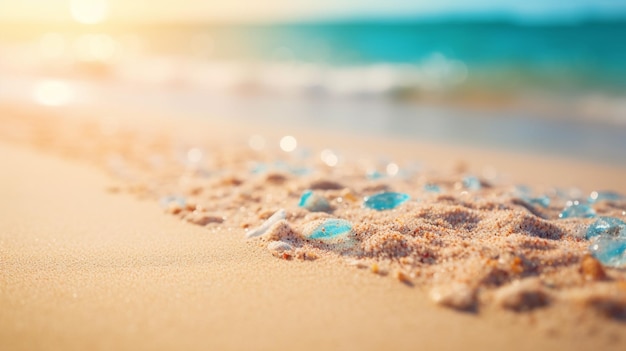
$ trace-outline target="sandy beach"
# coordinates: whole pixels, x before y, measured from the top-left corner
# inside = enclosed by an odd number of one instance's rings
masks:
[[[243,223],[211,223],[205,228],[164,213],[157,201],[141,192],[111,191],[124,187],[124,182],[104,172],[101,161],[84,134],[80,148],[68,148],[62,135],[74,137],[88,129],[76,128],[76,117],[20,108],[4,106],[2,116],[6,128],[0,140],[0,156],[5,166],[0,176],[3,215],[0,224],[0,348],[8,350],[81,349],[321,349],[469,349],[554,350],[624,349],[623,320],[598,314],[594,309],[561,304],[519,313],[483,303],[479,311],[462,312],[432,303],[428,289],[416,279],[416,284],[404,284],[391,273],[381,274],[347,265],[338,255],[321,253],[315,260],[279,259],[268,252],[266,240],[245,240]],[[626,192],[624,168],[560,159],[404,141],[385,141],[326,134],[322,140],[315,132],[291,131],[302,145],[339,150],[357,149],[364,154],[392,154],[395,160],[417,159],[435,169],[467,168],[477,174],[495,167],[499,176],[512,184],[522,183],[537,186],[579,187],[583,192],[602,189]],[[152,121],[137,138],[163,129],[192,145],[203,140],[240,140],[244,144],[252,133],[264,135],[269,140],[277,140],[283,131],[215,122],[175,123],[149,116],[127,120],[122,114],[99,113],[108,121],[127,131]],[[102,123],[102,116],[92,112],[81,124]],[[610,271],[616,285],[623,277],[623,270]],[[47,124],[68,127],[46,130]],[[87,116],[83,111],[72,111],[77,116]],[[334,214],[352,216],[340,209]],[[258,218],[251,228],[263,222]]]

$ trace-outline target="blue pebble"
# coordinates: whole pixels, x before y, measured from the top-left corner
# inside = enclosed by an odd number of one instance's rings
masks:
[[[402,204],[410,199],[409,195],[404,193],[390,192],[383,192],[371,196],[366,198],[364,202],[364,206],[379,211],[392,209]]]
[[[368,179],[373,180],[375,180],[383,178],[384,176],[382,173],[376,170],[372,170],[374,171],[368,171],[366,175]]]
[[[345,220],[339,219],[327,219],[320,224],[311,231],[307,236],[308,238],[313,239],[325,240],[329,239],[333,239],[350,233],[352,229],[351,223]]]
[[[424,191],[432,193],[440,193],[441,191],[441,187],[435,184],[427,184],[425,185],[424,186]]]
[[[532,192],[532,188],[526,185],[523,184],[519,184],[515,186],[515,193],[516,193],[522,196],[529,196]]]
[[[301,176],[308,175],[312,173],[313,173],[313,169],[308,167],[291,167],[290,170],[291,173],[297,176]]]
[[[591,204],[602,201],[626,201],[626,196],[623,195],[615,192],[609,191],[595,191],[593,192],[592,192],[587,201],[587,202]]]
[[[477,190],[481,189],[481,182],[477,177],[473,176],[465,176],[463,180],[463,185],[466,189],[471,190]]]
[[[592,218],[596,217],[596,213],[594,209],[587,205],[578,203],[575,203],[567,207],[559,214],[559,218],[563,219],[570,218]]]
[[[264,173],[268,171],[268,165],[263,163],[257,163],[255,164],[254,164],[250,171],[253,174],[259,174]]]
[[[626,223],[618,218],[610,217],[600,217],[589,227],[586,233],[586,238],[590,239],[597,236],[608,236],[624,238],[626,241]]]
[[[544,208],[546,208],[550,205],[550,201],[551,202],[549,197],[545,195],[533,198],[531,197],[523,199],[528,203],[532,205],[538,205]]]
[[[332,208],[326,198],[310,190],[305,192],[304,192],[300,199],[299,206],[313,212],[324,212],[328,211]]]
[[[626,266],[626,237],[615,237],[608,235],[601,235],[594,238],[591,245],[589,247],[590,253],[604,265],[614,267]]]

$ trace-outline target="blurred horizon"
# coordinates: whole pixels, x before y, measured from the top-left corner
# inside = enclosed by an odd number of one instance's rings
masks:
[[[572,23],[599,20],[626,20],[626,2],[618,0],[574,0],[565,2],[558,0],[529,0],[525,1],[505,0],[476,0],[472,1],[452,0],[426,1],[388,0],[383,3],[371,0],[329,0],[307,1],[267,0],[242,5],[235,1],[227,4],[194,0],[178,0],[173,7],[171,1],[161,0],[143,1],[103,0],[22,0],[18,2],[5,1],[0,1],[0,21],[63,23],[81,22],[80,15],[99,19],[86,24],[105,23],[113,24],[136,23],[165,23],[190,22],[203,24],[212,23],[228,25],[334,22],[447,21],[453,20],[506,21],[523,24]]]
[[[71,106],[123,106],[149,110],[169,110],[175,114],[237,116],[262,122],[317,126],[343,125],[346,130],[369,129],[388,135],[401,134],[453,141],[514,145],[527,149],[551,150],[598,159],[626,161],[626,89],[626,9],[626,1],[610,0],[527,0],[522,2],[510,0],[369,1],[343,0],[298,1],[266,0],[243,5],[233,2],[227,4],[195,0],[164,1],[82,0],[25,0],[13,2],[0,1],[0,101],[19,101],[48,107]],[[373,127],[361,123],[363,119],[376,123]]]

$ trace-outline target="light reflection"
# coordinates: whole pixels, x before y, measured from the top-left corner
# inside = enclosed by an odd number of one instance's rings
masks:
[[[280,147],[283,151],[287,152],[291,152],[295,150],[297,147],[297,142],[296,138],[290,135],[288,135],[281,138],[280,143]]]
[[[199,164],[202,160],[204,156],[204,154],[201,149],[200,149],[196,147],[189,149],[187,153],[187,159],[190,164]]]
[[[47,106],[61,106],[70,103],[75,97],[74,91],[67,82],[56,80],[44,80],[37,83],[34,88],[33,95],[34,100],[38,103]]]
[[[391,176],[395,176],[398,174],[399,170],[399,166],[395,163],[391,162],[393,163],[389,163],[386,167],[386,171],[387,175]]]
[[[97,24],[102,22],[107,19],[109,12],[109,4],[107,0],[71,0],[70,5],[70,11],[73,19],[78,22],[84,24]]]
[[[106,62],[112,60],[117,50],[117,43],[110,36],[102,34],[87,34],[79,37],[74,44],[75,55],[77,60],[82,61],[95,61]]]
[[[332,150],[328,149],[323,149],[325,150],[321,151],[320,156],[321,159],[327,166],[332,167],[336,166],[338,162],[338,157]]]

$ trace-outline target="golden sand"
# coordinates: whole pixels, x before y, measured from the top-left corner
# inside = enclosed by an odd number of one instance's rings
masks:
[[[569,335],[572,325],[550,325],[585,316],[584,329],[595,330],[594,323],[599,323],[608,330],[620,330],[610,318],[623,319],[626,306],[625,274],[623,270],[598,267],[598,263],[587,256],[587,244],[579,235],[581,228],[590,223],[588,219],[557,220],[565,201],[554,194],[552,204],[544,209],[520,201],[511,182],[497,177],[483,178],[484,186],[478,190],[464,189],[461,181],[468,171],[464,166],[447,169],[414,169],[410,160],[396,163],[398,169],[413,172],[372,180],[366,176],[372,157],[352,153],[332,168],[316,157],[299,156],[276,149],[254,150],[241,141],[187,141],[174,133],[136,130],[133,126],[111,130],[94,121],[58,120],[46,122],[33,118],[7,119],[3,139],[44,149],[49,152],[92,163],[112,174],[115,184],[107,188],[112,193],[130,193],[155,203],[169,195],[182,196],[186,202],[166,201],[163,211],[181,219],[189,230],[211,236],[227,236],[244,247],[260,245],[259,260],[270,259],[296,274],[312,274],[317,277],[339,275],[345,279],[352,274],[380,277],[380,283],[425,292],[435,303],[458,309],[490,314],[512,311],[514,318],[542,317],[541,328]],[[341,218],[354,224],[350,236],[339,242],[325,242],[304,237],[308,224],[327,218]],[[392,210],[379,212],[363,207],[363,198],[383,190],[406,192],[413,199]],[[309,188],[328,200],[332,208],[326,212],[311,212],[298,206],[300,195]],[[261,237],[244,240],[246,234],[259,226],[279,209],[285,209],[285,219],[275,222]],[[600,215],[623,216],[624,204],[612,203],[595,206]],[[26,268],[14,259],[32,250],[9,245],[5,247],[13,258],[11,267]],[[393,333],[380,338],[400,347],[413,338]],[[17,294],[5,294],[3,299],[11,311],[24,311],[14,305],[20,300]],[[186,255],[182,246],[179,259],[194,261],[200,251],[193,249]],[[218,260],[248,264],[255,265],[245,255]],[[425,184],[438,184],[443,191],[437,195],[422,190]],[[266,312],[274,321],[287,311],[277,307]],[[607,345],[619,345],[620,341],[598,336],[595,340]],[[348,283],[348,289],[370,289],[369,283]],[[324,313],[309,311],[305,318],[322,321]],[[257,345],[282,345],[277,340],[261,341]],[[85,268],[81,274],[103,272],[98,268]],[[550,193],[552,186],[536,187],[540,193]],[[385,302],[374,299],[368,302],[384,309]],[[228,249],[214,246],[211,255]],[[140,287],[150,283],[137,276]],[[16,279],[4,276],[4,281],[16,283]],[[312,348],[315,342],[299,340]],[[236,309],[244,319],[247,312]],[[507,331],[512,341],[516,332]],[[2,242],[14,242],[9,235]],[[159,240],[179,240],[179,236]],[[319,284],[332,286],[331,280]],[[31,288],[35,281],[25,280]],[[258,165],[270,165],[259,171]],[[225,310],[211,308],[218,314]]]

